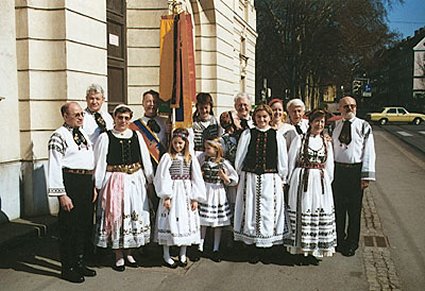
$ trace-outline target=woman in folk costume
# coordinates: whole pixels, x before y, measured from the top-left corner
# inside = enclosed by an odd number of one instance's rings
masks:
[[[217,120],[213,114],[212,107],[213,109],[213,101],[212,96],[208,93],[198,93],[196,97],[196,110],[193,116],[193,123],[192,128],[194,136],[193,135],[194,148],[196,156],[198,156],[203,153],[204,149],[204,142],[207,138],[212,137],[217,137],[222,135],[222,131]]]
[[[273,112],[273,117],[271,122],[271,126],[279,133],[283,135],[286,141],[287,149],[288,151],[292,142],[296,138],[297,134],[294,126],[286,122],[287,115],[284,109],[284,105],[282,100],[278,99],[273,99],[268,103]]]
[[[217,262],[221,261],[219,250],[222,231],[223,226],[230,225],[233,214],[227,198],[225,186],[235,186],[238,181],[238,176],[235,170],[228,160],[223,159],[223,150],[219,138],[210,138],[205,141],[205,152],[199,158],[206,189],[206,201],[199,203],[199,208],[201,228],[201,243],[198,248],[202,252],[204,248],[204,243],[207,227],[212,227],[214,230],[214,238],[212,259]]]
[[[284,242],[290,253],[302,255],[301,261],[308,264],[318,265],[319,262],[316,257],[330,256],[334,255],[336,244],[336,229],[333,196],[331,185],[333,178],[334,165],[332,143],[323,133],[326,114],[323,110],[314,110],[309,116],[309,128],[304,136],[299,136],[292,144],[289,153],[289,192],[288,211],[292,231],[291,238]]]
[[[255,128],[245,130],[241,135],[237,150],[235,164],[237,172],[240,173],[235,208],[234,231],[234,237],[236,241],[241,241],[249,245],[254,245],[260,248],[268,248],[274,245],[282,244],[289,230],[285,216],[283,185],[286,181],[287,171],[287,152],[285,139],[270,126],[270,122],[273,115],[271,108],[267,105],[258,105],[253,113]],[[258,255],[255,250],[250,262],[254,263],[259,261]]]
[[[175,268],[179,265],[183,267],[187,265],[186,248],[193,244],[200,244],[200,223],[198,209],[198,201],[205,201],[205,195],[206,191],[199,163],[197,159],[192,157],[189,150],[188,131],[182,128],[176,128],[172,134],[168,153],[164,154],[159,163],[154,180],[154,184],[157,195],[160,199],[157,213],[155,237],[159,244],[163,246],[163,255],[164,265],[171,268]],[[180,246],[179,262],[172,260],[169,250],[170,246]]]
[[[117,271],[125,271],[125,265],[132,267],[138,267],[137,263],[131,253],[131,249],[137,248],[149,242],[151,229],[150,225],[149,208],[147,193],[147,185],[153,182],[153,170],[148,150],[142,137],[139,133],[128,128],[133,114],[132,110],[127,105],[119,105],[114,109],[113,116],[115,125],[113,129],[101,134],[95,146],[96,167],[95,172],[95,185],[97,189],[101,189],[98,207],[97,220],[97,230],[95,236],[95,241],[97,246],[105,248],[109,246],[115,251],[115,263],[112,267]]]

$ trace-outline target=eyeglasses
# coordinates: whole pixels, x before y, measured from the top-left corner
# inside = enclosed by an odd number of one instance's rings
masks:
[[[70,117],[75,118],[81,118],[79,117],[83,118],[85,114],[85,112],[83,111],[81,112],[79,112],[71,115],[70,113],[69,115]]]
[[[355,104],[347,104],[343,106],[344,109],[355,108],[358,106]]]
[[[128,121],[132,118],[129,116],[117,116],[115,117],[119,120],[123,120]]]

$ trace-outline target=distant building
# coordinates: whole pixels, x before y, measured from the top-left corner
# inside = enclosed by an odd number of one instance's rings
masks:
[[[64,102],[73,100],[78,101],[85,107],[85,90],[90,83],[97,83],[104,86],[109,104],[126,103],[135,109],[135,116],[142,115],[141,94],[148,89],[159,90],[159,69],[160,17],[168,12],[168,0],[117,0],[95,1],[78,0],[68,1],[17,0],[13,1],[0,1],[0,126],[2,137],[0,144],[0,223],[8,219],[40,215],[57,211],[57,200],[47,198],[46,187],[47,141],[53,130],[62,124],[59,109]],[[183,4],[192,17],[194,41],[197,91],[210,92],[215,99],[216,113],[233,108],[233,97],[236,92],[245,91],[251,95],[255,94],[255,71],[256,13],[253,0],[218,0],[214,1],[182,0]]]
[[[413,110],[425,112],[425,27],[415,31],[414,36],[405,39],[395,46],[379,55],[381,66],[373,74],[373,99],[371,100],[375,107],[387,105],[395,105],[404,106],[411,110]]]

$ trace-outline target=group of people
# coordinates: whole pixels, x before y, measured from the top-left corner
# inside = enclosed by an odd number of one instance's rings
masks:
[[[96,271],[87,267],[84,258],[92,236],[96,246],[104,248],[110,247],[115,255],[114,270],[119,271],[138,266],[132,251],[152,241],[162,246],[164,265],[171,268],[187,266],[187,247],[195,244],[198,252],[203,252],[208,227],[212,228],[213,245],[211,258],[218,263],[221,259],[220,245],[223,230],[231,230],[231,239],[249,246],[250,262],[258,262],[261,250],[282,244],[285,250],[317,265],[319,257],[332,256],[337,250],[346,256],[354,255],[359,243],[361,207],[363,191],[375,177],[375,161],[374,142],[370,124],[356,117],[356,101],[348,95],[340,100],[339,109],[343,119],[337,121],[332,134],[324,132],[327,112],[316,108],[305,118],[305,105],[301,99],[290,99],[285,109],[282,99],[273,99],[267,104],[256,105],[252,115],[252,101],[249,95],[239,92],[234,99],[235,110],[225,111],[217,119],[213,112],[213,97],[208,93],[198,93],[192,128],[173,128],[167,119],[157,114],[159,99],[158,91],[149,90],[143,94],[144,116],[133,121],[133,112],[129,106],[121,104],[114,109],[112,117],[102,109],[105,94],[99,85],[93,84],[86,91],[87,108],[83,110],[77,102],[68,102],[60,108],[65,123],[53,133],[49,141],[49,195],[59,197],[60,250],[62,265],[62,278],[72,282],[84,282],[84,277],[96,275]],[[171,256],[169,249],[174,246],[179,247],[177,260]],[[93,213],[96,207],[95,227],[93,231]]]

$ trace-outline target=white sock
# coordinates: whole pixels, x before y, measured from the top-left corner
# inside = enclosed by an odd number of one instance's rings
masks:
[[[173,259],[170,257],[169,246],[164,245],[163,248],[163,257],[164,261],[170,265],[174,264],[175,263]]]
[[[116,266],[123,266],[125,263],[123,256],[123,253],[121,249],[116,249],[118,250],[114,250],[116,262]]]
[[[201,252],[203,252],[204,247],[204,243],[206,234],[207,227],[205,226],[201,226],[201,238],[200,243],[198,249]]]
[[[125,258],[121,258],[117,260],[115,264],[116,264],[117,267],[124,266],[124,262],[125,264],[124,259]]]
[[[219,251],[219,249],[221,237],[222,230],[221,227],[217,227],[215,228],[214,229],[214,241],[213,252]]]
[[[130,263],[136,263],[136,262],[134,258],[132,255],[127,255],[127,261]]]
[[[187,247],[185,246],[181,246],[180,249],[180,261],[184,263],[185,261],[186,263],[186,253]]]

